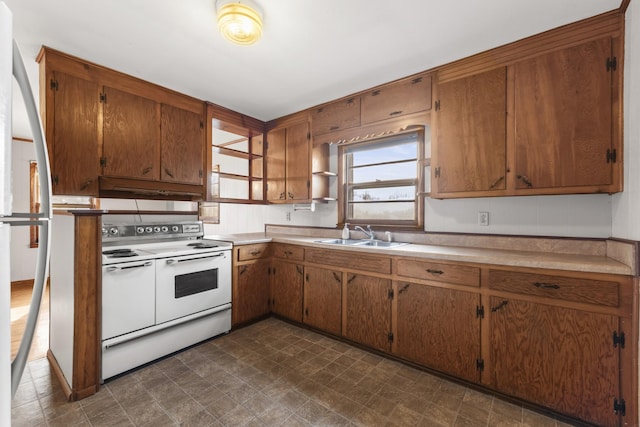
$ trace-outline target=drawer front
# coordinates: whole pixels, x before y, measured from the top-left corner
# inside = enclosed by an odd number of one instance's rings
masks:
[[[363,125],[376,122],[382,120],[389,119],[421,111],[430,109],[431,105],[431,76],[424,75],[407,81],[400,82],[369,91],[362,97],[361,106],[361,121]]]
[[[311,248],[307,248],[306,253],[306,261],[308,262],[328,265],[338,269],[339,267],[362,271],[369,271],[384,274],[391,274],[391,261],[390,257],[372,256],[367,254],[357,255],[339,250],[326,250]]]
[[[495,270],[490,270],[489,277],[489,285],[490,289],[559,299],[576,302],[595,304],[615,307],[619,307],[619,293],[620,283],[616,282],[558,276]]]
[[[280,244],[273,244],[271,248],[271,255],[275,257],[281,258],[298,261],[304,261],[304,248],[299,246],[288,245]]]
[[[256,244],[243,246],[238,247],[238,251],[237,260],[242,261],[257,259],[269,256],[269,243],[264,243],[260,244]]]
[[[397,275],[420,279],[479,287],[480,283],[480,269],[476,267],[435,263],[427,261],[399,259],[397,262]]]

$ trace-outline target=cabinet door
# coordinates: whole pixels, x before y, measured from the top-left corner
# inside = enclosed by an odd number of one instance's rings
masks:
[[[282,316],[298,322],[302,322],[302,300],[303,270],[302,266],[294,263],[286,262],[277,259],[272,261],[271,292],[271,300],[272,304],[271,308],[273,312]]]
[[[204,131],[202,114],[196,113],[178,108],[170,105],[162,104],[161,119],[161,169],[160,178],[164,181],[198,185],[202,184],[203,176]]]
[[[337,101],[311,110],[312,132],[314,136],[349,128],[360,125],[361,106],[360,97],[355,97],[345,100]]]
[[[477,308],[480,304],[480,294],[403,282],[399,282],[396,301],[397,305],[397,330],[394,340],[395,353],[400,356],[437,370],[475,382],[480,381],[480,372],[477,368],[477,360],[481,358],[480,347],[480,320],[477,316]]]
[[[286,137],[286,184],[287,200],[298,201],[310,200],[310,147],[309,126],[307,122],[291,125],[287,128]]]
[[[344,335],[347,338],[382,351],[390,352],[391,314],[391,301],[390,297],[391,287],[390,280],[368,276],[360,274],[348,273],[346,283],[345,299],[346,309]]]
[[[606,65],[611,55],[611,39],[604,38],[537,57],[515,64],[515,112],[516,176],[518,189],[560,187],[601,186],[613,183],[612,166],[607,157],[607,151],[612,149],[612,73]]]
[[[240,265],[236,267],[235,275],[237,275],[236,288],[234,291],[233,310],[233,321],[234,325],[239,324],[256,319],[269,313],[270,309],[269,304],[270,295],[269,276],[269,261],[265,259],[250,264]]]
[[[338,271],[314,267],[305,267],[304,296],[304,313],[303,320],[306,324],[336,335],[340,335],[342,328],[342,273]]]
[[[447,193],[474,192],[492,192],[506,189],[506,68],[503,67],[476,75],[444,83],[438,85],[439,99],[436,116],[436,137],[433,148],[434,156],[432,188],[435,197]]]
[[[100,95],[100,88],[98,84],[56,71],[51,87],[53,94],[53,108],[49,107],[46,113],[52,115],[53,129],[47,129],[47,138],[50,143],[50,147],[53,189],[53,194],[98,196],[98,177],[100,173],[100,158],[98,138],[98,110]],[[47,122],[51,123],[51,119],[47,118]]]
[[[285,182],[286,175],[286,128],[280,128],[269,131],[267,138],[266,168],[267,178],[267,200],[271,202],[278,201],[282,201],[286,200]]]
[[[375,122],[421,111],[427,110],[431,108],[431,76],[427,75],[417,77],[378,88],[368,92],[362,98],[362,124],[366,124]]]
[[[160,127],[159,106],[155,101],[112,88],[104,87],[103,119],[103,176],[159,180],[160,176],[160,157],[159,153]]]
[[[614,399],[620,396],[619,350],[612,345],[612,333],[618,330],[619,319],[613,316],[511,299],[492,297],[490,307],[491,318],[490,337],[491,351],[494,367],[492,383],[498,391],[540,404],[598,425],[617,426],[620,418],[614,414],[612,407]]]

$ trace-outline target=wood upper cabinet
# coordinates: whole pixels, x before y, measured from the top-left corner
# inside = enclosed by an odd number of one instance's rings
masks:
[[[236,285],[234,293],[232,316],[234,325],[245,323],[252,320],[258,319],[266,315],[270,312],[270,289],[269,274],[270,264],[268,259],[262,259],[234,267],[234,273],[237,277]]]
[[[303,322],[308,325],[335,335],[341,335],[342,329],[342,273],[339,271],[309,266],[305,266],[305,271],[303,309]]]
[[[275,313],[287,318],[298,322],[302,322],[302,308],[303,266],[299,264],[279,259],[273,259],[271,266],[271,310]]]
[[[440,197],[446,194],[456,197],[466,193],[481,192],[488,195],[501,192],[506,188],[507,178],[506,150],[507,76],[506,68],[502,67],[487,72],[439,84],[437,89],[438,97],[435,116],[435,138],[432,147],[432,180],[431,189],[432,197]]]
[[[305,121],[270,130],[267,135],[267,151],[266,156],[267,178],[267,198],[268,202],[285,203],[293,203],[311,200],[311,153],[309,123]]]
[[[480,343],[480,319],[478,315],[478,307],[480,307],[480,294],[407,282],[395,282],[394,287],[397,318],[394,335],[393,352],[399,356],[440,371],[474,382],[480,382],[480,372],[476,361],[481,358]]]
[[[159,153],[160,125],[159,104],[150,99],[113,88],[105,86],[101,97],[103,106],[103,154],[101,160],[102,167],[104,176],[159,180],[160,176],[160,157]]]
[[[392,294],[391,281],[387,279],[364,275],[359,273],[347,272],[343,291],[344,329],[344,336],[349,339],[376,349],[387,352],[391,351],[391,302]]]
[[[368,124],[409,114],[431,109],[431,75],[425,74],[375,88],[363,94],[361,104],[361,124]]]
[[[580,192],[579,187],[594,187],[594,191],[608,192],[619,191],[614,173],[617,149],[612,139],[612,103],[614,99],[614,74],[620,72],[611,66],[614,56],[611,37],[606,37],[525,60],[514,65],[515,154],[515,165],[516,189],[573,188]]]
[[[312,134],[315,136],[350,128],[361,125],[361,100],[359,96],[355,96],[347,99],[334,102],[312,109],[311,112]]]
[[[161,180],[165,181],[201,185],[203,181],[204,131],[203,112],[198,113],[162,103],[161,114]]]
[[[45,108],[41,106],[52,171],[52,194],[98,196],[98,179],[100,172],[98,135],[98,116],[100,93],[100,86],[95,82],[57,71],[48,73],[45,86],[41,84],[41,98]]]
[[[618,399],[620,395],[619,347],[613,347],[612,336],[614,331],[618,331],[619,325],[617,316],[589,312],[510,298],[490,297],[491,320],[490,335],[491,356],[494,363],[492,384],[502,392],[536,403],[602,426],[619,426],[620,418],[613,410],[614,399]]]

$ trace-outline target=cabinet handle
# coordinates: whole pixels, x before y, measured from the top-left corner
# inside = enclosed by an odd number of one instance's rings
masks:
[[[296,265],[296,269],[298,273],[302,275],[303,273],[303,269],[300,265]]]
[[[352,277],[348,279],[347,283],[350,284],[357,276],[358,275],[353,275]]]
[[[341,282],[341,278],[339,274],[335,272],[332,272],[333,276],[336,281],[336,282],[340,283]]]
[[[242,266],[239,273],[240,275],[244,274],[247,270],[247,266]]]
[[[400,294],[408,290],[408,289],[410,285],[411,284],[405,284],[398,292],[398,294]]]
[[[532,285],[538,288],[547,289],[560,289],[560,286],[556,284],[548,283],[536,282]]]
[[[255,256],[259,255],[262,252],[259,250],[253,250],[255,251],[251,251],[250,254],[250,255]]]
[[[339,126],[332,126],[328,129],[331,131],[334,131],[339,129]]]
[[[292,192],[288,192],[288,195],[290,199],[294,199],[295,197],[295,196]]]
[[[285,199],[285,192],[282,192],[279,197],[279,199]]]
[[[288,257],[292,255],[292,252],[287,250],[285,250],[284,253],[285,256]]]
[[[307,282],[309,282],[309,276],[308,272],[305,276],[306,283]]]
[[[430,269],[426,269],[427,272],[432,274],[435,275],[442,275],[444,272],[442,270]]]
[[[154,167],[147,167],[143,169],[142,174],[145,175],[149,173],[153,168]]]
[[[501,303],[491,309],[492,312],[495,312],[505,307],[508,303],[508,301],[507,300],[503,300]]]
[[[492,185],[491,183],[490,189],[494,189],[503,179],[504,181],[504,176],[500,176]]]
[[[521,180],[523,183],[529,187],[532,187],[532,184],[528,177],[521,175],[517,175],[517,179]]]
[[[169,177],[173,178],[175,176],[166,168],[165,167],[165,172]]]
[[[422,77],[418,77],[418,78],[413,79],[411,83],[414,84],[416,84],[422,82]]]
[[[88,188],[92,182],[93,180],[89,179],[91,180],[86,181],[81,187],[80,190],[82,191]]]
[[[376,90],[372,92],[372,96],[378,96],[380,94],[380,90]]]
[[[395,111],[388,114],[391,116],[401,115],[404,112],[402,111]]]

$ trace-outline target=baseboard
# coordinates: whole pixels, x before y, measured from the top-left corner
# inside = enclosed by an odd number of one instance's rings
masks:
[[[68,401],[71,401],[72,395],[72,390],[65,378],[61,368],[50,349],[47,352],[47,358],[54,373]]]

